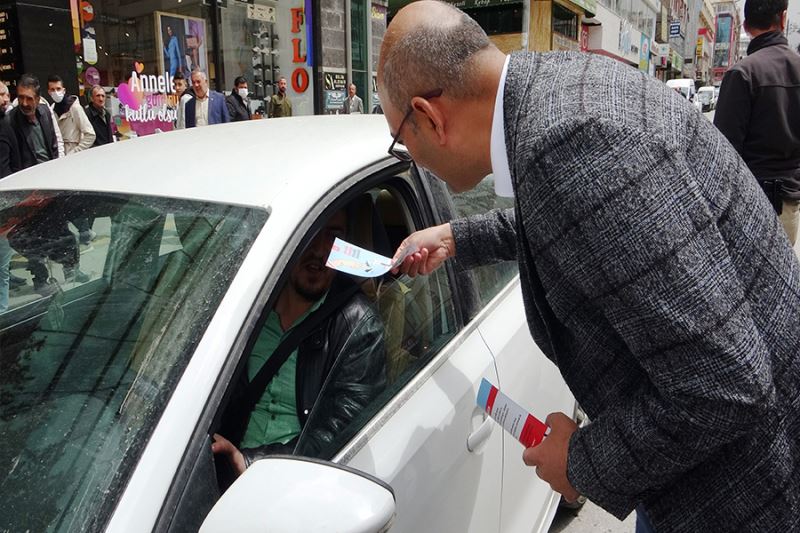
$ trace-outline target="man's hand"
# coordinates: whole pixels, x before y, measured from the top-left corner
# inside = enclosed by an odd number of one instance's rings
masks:
[[[438,268],[447,258],[455,256],[455,245],[450,224],[448,223],[418,231],[410,235],[403,241],[393,257],[392,263],[404,255],[405,251],[411,249],[417,249],[414,253],[409,254],[392,272],[396,274],[398,271],[413,277],[419,274],[428,275]]]
[[[568,502],[573,502],[581,495],[570,483],[567,477],[567,460],[569,441],[571,436],[578,428],[577,424],[564,413],[552,413],[546,418],[546,423],[550,428],[550,433],[538,446],[527,448],[523,454],[523,459],[526,465],[536,467],[536,474],[556,491],[563,495]]]
[[[215,454],[221,454],[226,455],[229,461],[237,475],[238,476],[244,472],[246,468],[244,457],[240,451],[230,441],[218,434],[213,435],[212,452]]]

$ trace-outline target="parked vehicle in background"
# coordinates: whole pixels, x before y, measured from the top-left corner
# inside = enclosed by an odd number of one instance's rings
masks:
[[[694,80],[689,78],[684,78],[680,79],[666,80],[666,85],[680,93],[685,98],[690,101],[693,101],[696,93]]]
[[[715,109],[717,99],[715,89],[713,86],[704,86],[699,88],[697,92],[696,99],[700,101],[702,105],[702,111],[709,111]]]

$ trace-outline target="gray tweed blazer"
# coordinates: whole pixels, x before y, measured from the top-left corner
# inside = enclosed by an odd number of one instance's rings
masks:
[[[621,519],[642,503],[658,531],[788,532],[800,530],[800,266],[770,205],[741,158],[714,126],[675,92],[637,70],[599,55],[560,53],[512,55],[505,88],[504,112],[507,148],[516,195],[514,209],[452,222],[458,260],[463,267],[517,258],[529,327],[536,342],[554,363],[593,422],[570,439],[567,477],[580,492]]]

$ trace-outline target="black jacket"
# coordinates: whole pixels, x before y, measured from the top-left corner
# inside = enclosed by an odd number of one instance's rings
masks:
[[[226,97],[226,103],[231,122],[251,120],[249,110],[241,97],[234,92]]]
[[[278,453],[291,453],[296,449],[305,456],[318,456],[337,436],[386,386],[386,359],[383,322],[368,298],[360,291],[355,293],[339,311],[334,313],[300,343],[298,350],[296,377],[296,407],[301,429],[300,436],[285,445],[274,444],[252,449],[241,449],[247,465],[267,455]],[[331,291],[337,290],[352,282],[340,276]]]
[[[0,178],[5,177],[21,169],[21,165],[18,140],[9,122],[8,118],[4,113],[0,112]]]
[[[800,110],[800,54],[789,48],[787,40],[782,33],[776,31],[762,34],[753,39],[748,48],[748,56],[728,70],[721,84],[714,122],[740,154],[756,178],[763,180],[769,178],[784,178],[784,197],[800,200]]]
[[[31,130],[25,123],[28,119],[24,115],[18,105],[9,112],[9,122],[16,136],[20,153],[20,164],[21,168],[27,168],[36,165],[38,162],[36,158],[32,142],[30,138]],[[58,143],[51,114],[46,104],[40,103],[36,109],[36,115],[37,119],[41,125],[45,140],[46,147],[51,160],[58,158]]]
[[[90,104],[85,108],[87,116],[94,129],[96,136],[93,146],[99,146],[113,142],[113,135],[111,123],[111,115],[106,111],[98,111],[94,105]]]

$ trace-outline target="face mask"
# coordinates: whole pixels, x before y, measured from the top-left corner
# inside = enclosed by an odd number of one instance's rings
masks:
[[[65,91],[51,91],[53,92],[49,92],[49,94],[52,100],[56,103],[60,103],[63,99],[65,95]]]
[[[247,98],[248,94],[248,89],[244,88],[239,88],[238,91],[239,96],[243,99]]]

